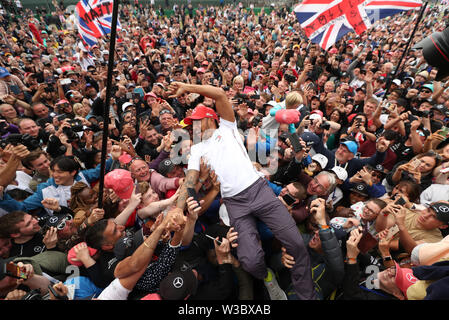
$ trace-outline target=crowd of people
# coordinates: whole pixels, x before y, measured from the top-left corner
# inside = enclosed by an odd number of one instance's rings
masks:
[[[438,70],[427,63],[420,50],[409,48],[397,70],[420,11],[408,11],[379,21],[360,37],[351,32],[326,51],[306,38],[291,8],[273,6],[258,11],[229,3],[211,7],[175,6],[171,17],[148,4],[120,4],[116,48],[111,53],[107,36],[90,48],[79,37],[75,16],[58,3],[51,14],[22,9],[21,21],[6,13],[0,16],[0,194],[0,295],[1,299],[202,300],[428,300],[449,298],[446,288],[449,251],[449,80],[436,81]],[[428,7],[414,37],[414,43],[446,28],[449,11],[437,5]],[[109,106],[105,106],[109,55],[115,55]],[[104,176],[104,189],[100,190],[100,177]],[[105,138],[106,154],[101,155]]]

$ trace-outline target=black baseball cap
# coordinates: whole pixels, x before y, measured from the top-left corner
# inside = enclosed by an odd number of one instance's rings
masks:
[[[189,296],[195,294],[198,286],[198,281],[192,269],[188,269],[175,271],[169,274],[160,282],[159,291],[160,296],[164,300],[183,300]]]
[[[175,165],[170,159],[166,159],[161,162],[160,163],[158,167],[158,171],[161,175],[165,176],[169,173],[174,169]]]
[[[437,219],[445,223],[445,224],[449,224],[449,204],[445,202],[435,202],[430,205],[430,209],[431,208],[435,211]]]
[[[368,197],[369,197],[368,191],[367,190],[368,186],[364,183],[357,183],[351,188],[350,189],[351,192],[355,192],[365,196]]]

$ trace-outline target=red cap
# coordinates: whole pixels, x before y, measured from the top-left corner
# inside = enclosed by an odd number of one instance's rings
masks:
[[[199,68],[197,71],[197,73],[205,73],[206,69],[204,68]]]
[[[127,170],[121,169],[116,169],[105,175],[104,182],[105,187],[113,190],[120,199],[125,200],[130,198],[134,188],[134,182],[131,176],[131,172]]]
[[[192,125],[192,120],[200,120],[204,118],[210,118],[219,121],[218,117],[214,110],[202,104],[199,104],[193,111],[191,116],[184,119],[184,123],[188,125]]]
[[[418,280],[413,274],[413,270],[409,268],[401,268],[397,262],[395,262],[396,270],[395,282],[397,286],[401,291],[407,299],[407,290],[411,285],[415,284]]]

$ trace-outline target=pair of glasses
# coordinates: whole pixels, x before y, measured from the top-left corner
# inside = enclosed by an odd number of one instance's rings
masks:
[[[141,158],[139,157],[134,157],[134,159],[133,157],[129,163],[128,162],[128,167],[130,167],[134,161],[139,160],[145,161]]]
[[[429,90],[421,90],[422,93],[433,93]]]

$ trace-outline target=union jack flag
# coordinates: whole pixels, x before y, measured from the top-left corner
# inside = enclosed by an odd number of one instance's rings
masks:
[[[326,50],[347,33],[353,31],[359,35],[370,28],[375,21],[394,15],[400,12],[421,7],[422,5],[422,0],[304,0],[301,4],[297,5],[294,10],[296,16],[307,36],[313,42],[319,44],[322,48]]]
[[[98,43],[97,39],[111,32],[112,15],[113,5],[113,0],[80,0],[76,6],[75,11],[77,26],[80,35],[84,42],[90,47]],[[120,21],[117,21],[117,30],[121,29]]]

